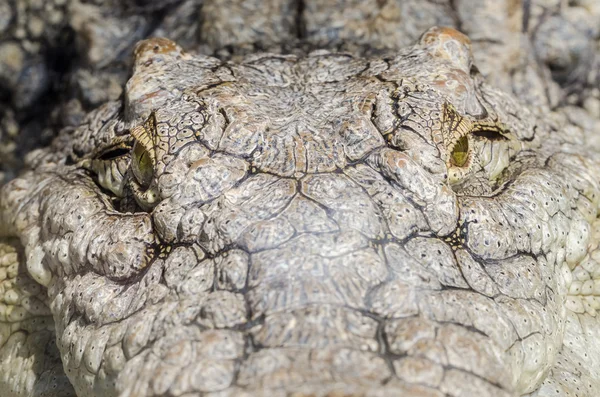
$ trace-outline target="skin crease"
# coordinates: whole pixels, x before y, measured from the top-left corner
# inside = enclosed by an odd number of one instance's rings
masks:
[[[30,169],[0,189],[0,260],[2,281],[0,382],[9,395],[172,395],[247,396],[309,395],[508,396],[593,395],[600,381],[597,311],[598,245],[598,157],[586,133],[561,114],[542,107],[527,107],[487,83],[474,65],[469,38],[450,28],[431,28],[415,44],[384,57],[318,52],[297,55],[255,54],[228,62],[187,53],[166,38],[143,41],[136,46],[133,69],[122,100],[110,102],[91,112],[77,129],[64,132],[51,147],[33,152],[28,158]]]
[[[313,49],[325,49],[371,55],[387,51],[394,53],[412,44],[431,26],[452,26],[472,38],[472,47],[476,65],[489,83],[515,95],[530,106],[564,111],[570,122],[588,130],[599,129],[600,117],[600,58],[598,51],[600,40],[600,8],[596,0],[390,0],[160,0],[11,0],[0,3],[0,157],[0,182],[4,183],[15,177],[23,167],[26,153],[36,148],[49,145],[63,128],[76,128],[89,112],[109,101],[118,100],[130,75],[133,51],[138,40],[152,37],[168,37],[187,51],[215,56],[222,60],[236,59],[255,52],[304,53]]]

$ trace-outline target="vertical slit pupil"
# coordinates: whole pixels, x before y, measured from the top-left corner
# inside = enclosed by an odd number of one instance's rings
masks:
[[[132,166],[134,175],[142,187],[147,188],[150,184],[153,174],[153,168],[151,160],[149,155],[145,149],[142,145],[136,142],[134,146],[134,159]]]
[[[462,136],[458,141],[454,147],[451,154],[451,163],[455,166],[459,167],[463,167],[467,163],[469,152],[469,145],[467,136]]]

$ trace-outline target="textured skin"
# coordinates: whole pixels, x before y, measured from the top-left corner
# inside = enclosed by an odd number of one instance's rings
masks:
[[[489,83],[516,95],[527,103],[555,108],[569,104],[575,108],[571,122],[596,130],[600,119],[600,92],[599,88],[600,8],[598,0],[371,0],[349,1],[295,0],[0,0],[0,157],[0,182],[12,179],[23,166],[22,159],[28,151],[47,144],[63,128],[73,128],[80,124],[87,112],[108,101],[118,99],[129,76],[131,61],[130,56],[137,40],[150,37],[166,37],[176,42],[185,49],[226,59],[260,51],[301,53],[303,49],[320,48],[348,50],[356,54],[396,51],[413,43],[429,26],[440,25],[457,28],[471,37],[476,64]]]
[[[88,115],[76,130],[65,130],[51,146],[28,155],[29,170],[0,190],[2,290],[2,366],[0,382],[17,395],[70,395],[51,342],[54,330],[64,370],[78,395],[307,395],[512,396],[528,394],[593,396],[600,385],[597,310],[600,306],[598,240],[599,161],[592,133],[542,105],[529,109],[486,83],[473,64],[469,39],[455,31],[438,27],[425,33],[417,45],[382,57],[365,57],[319,51],[306,55],[253,54],[228,63],[212,58],[187,54],[169,40],[142,41],[136,48],[133,74],[125,88],[123,101],[109,102]],[[466,158],[456,150],[460,140],[469,142]]]
[[[455,31],[443,28],[429,30],[417,45],[389,58],[360,58],[320,51],[306,56],[253,55],[238,63],[223,63],[213,58],[187,55],[172,42],[159,38],[138,44],[134,68],[123,103],[111,102],[92,112],[78,129],[61,137],[53,147],[30,155],[32,170],[4,186],[1,193],[2,230],[21,239],[28,274],[47,289],[60,355],[67,375],[78,395],[351,395],[511,396],[533,392],[545,381],[538,395],[546,395],[546,388],[592,394],[598,385],[596,344],[575,349],[570,344],[594,340],[598,300],[584,280],[596,277],[594,226],[598,207],[598,158],[584,150],[586,136],[556,115],[531,113],[510,97],[486,85],[472,65],[469,39]],[[469,141],[468,160],[456,166],[455,142],[464,136]],[[35,367],[26,382],[37,385]]]

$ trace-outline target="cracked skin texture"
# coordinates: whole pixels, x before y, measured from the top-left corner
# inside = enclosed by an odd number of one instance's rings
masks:
[[[554,113],[529,110],[510,96],[488,86],[473,65],[469,39],[450,28],[432,28],[414,45],[386,58],[368,58],[318,51],[303,56],[256,54],[235,63],[187,54],[167,39],[153,39],[137,44],[135,64],[122,101],[110,102],[90,113],[79,129],[63,132],[50,148],[34,151],[27,159],[30,169],[0,190],[0,337],[0,385],[9,396],[515,396],[592,396],[600,387],[600,327],[595,313],[600,306],[598,155],[585,145],[586,135]]]

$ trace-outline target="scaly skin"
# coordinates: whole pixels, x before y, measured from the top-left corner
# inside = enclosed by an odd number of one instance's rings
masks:
[[[23,157],[29,151],[48,144],[63,128],[76,128],[88,112],[109,101],[118,99],[130,74],[131,54],[137,41],[151,37],[166,37],[176,42],[187,51],[211,55],[226,60],[257,52],[298,53],[311,48],[349,51],[356,55],[375,54],[388,50],[394,53],[415,42],[424,31],[435,25],[454,27],[471,36],[476,65],[490,84],[512,93],[532,106],[560,107],[571,106],[566,112],[571,122],[587,129],[600,129],[600,2],[594,0],[327,0],[1,0],[0,5],[0,163],[0,184],[14,178],[23,167]]]
[[[1,346],[4,388],[14,395],[35,395],[35,387],[49,395],[144,396],[446,396],[593,395],[600,386],[600,325],[595,314],[600,305],[598,250],[600,227],[598,220],[600,158],[590,145],[590,136],[557,113],[524,107],[509,95],[488,86],[473,64],[470,40],[453,29],[433,27],[414,46],[380,59],[317,51],[307,55],[256,54],[234,63],[186,53],[165,38],[143,41],[136,47],[134,68],[122,101],[110,102],[89,114],[79,129],[64,132],[51,146],[28,155],[29,170],[0,189],[0,226],[5,262],[14,269],[3,280],[3,302],[0,327],[11,338]],[[74,389],[67,388],[52,355],[28,339],[24,319],[45,316],[44,302],[55,320],[38,330],[46,335],[54,330],[64,370]],[[40,306],[33,309],[25,293],[12,287],[17,273],[37,281]],[[22,359],[22,370],[8,377],[5,367]]]

